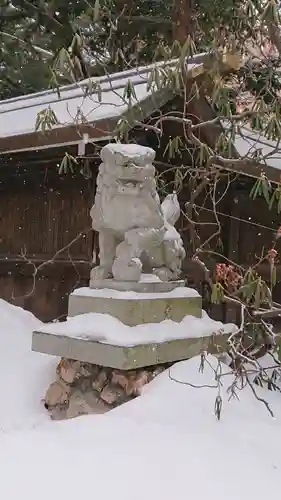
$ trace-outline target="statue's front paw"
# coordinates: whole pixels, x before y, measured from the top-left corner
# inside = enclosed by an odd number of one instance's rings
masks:
[[[166,267],[160,267],[162,268],[157,268],[153,270],[153,274],[157,276],[162,282],[171,281],[173,278],[173,274],[170,269],[169,269]]]
[[[139,258],[133,258],[129,260],[125,260],[121,258],[117,258],[114,262],[113,267],[113,271],[114,279],[118,281],[124,281],[137,282],[140,280],[142,269],[142,264]]]
[[[107,279],[112,278],[112,273],[108,268],[101,266],[96,266],[91,270],[91,274],[90,275],[91,281],[95,281]]]

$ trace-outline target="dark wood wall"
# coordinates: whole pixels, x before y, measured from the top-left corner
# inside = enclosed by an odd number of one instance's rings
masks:
[[[217,215],[222,228],[219,238],[214,238],[205,248],[206,252],[201,253],[200,257],[206,264],[212,273],[215,268],[216,264],[221,262],[238,264],[246,270],[249,266],[256,266],[256,270],[260,273],[263,278],[269,281],[270,277],[269,263],[265,259],[261,264],[257,264],[275,243],[278,254],[276,261],[277,275],[277,283],[273,290],[273,299],[281,303],[281,239],[276,242],[275,237],[277,229],[281,224],[281,215],[274,206],[270,211],[266,201],[261,197],[255,200],[250,199],[249,194],[254,181],[240,177],[231,187],[226,195],[217,206]],[[211,305],[209,290],[204,281],[204,273],[187,259],[184,265],[184,271],[188,282],[197,289],[202,295],[205,310],[215,319],[226,321],[239,321],[239,311],[235,306]],[[209,224],[216,221],[214,215],[206,200],[197,200],[198,206],[198,218],[199,224],[197,228],[201,242],[205,242],[217,229],[216,225]],[[188,225],[187,221],[183,217],[181,221],[181,231],[187,252],[190,248]]]
[[[91,226],[89,210],[93,200],[94,179],[86,180],[79,174],[60,177],[57,172],[57,159],[48,159],[44,162],[35,162],[33,157],[28,164],[28,156],[24,162],[20,160],[0,164],[0,297],[30,310],[41,319],[46,321],[62,317],[66,314],[68,294],[76,287],[88,283],[93,243],[92,231],[80,236],[76,242],[54,259],[55,254],[69,244],[80,232],[89,230]],[[42,265],[41,271],[35,270]]]
[[[273,290],[273,297],[277,302],[281,302],[281,240],[275,241],[276,232],[281,223],[281,214],[278,214],[276,206],[270,210],[266,201],[261,197],[255,200],[249,199],[249,189],[239,189],[235,194],[232,212],[231,213],[231,224],[229,230],[229,240],[230,242],[228,256],[235,262],[237,262],[246,269],[250,266],[257,265],[256,269],[261,275],[265,279],[269,282],[270,278],[270,271],[268,262],[265,260],[258,265],[261,257],[266,255],[269,249],[276,245],[276,249],[278,253],[276,260],[277,276],[277,283]],[[228,315],[228,319],[239,319],[233,310]]]

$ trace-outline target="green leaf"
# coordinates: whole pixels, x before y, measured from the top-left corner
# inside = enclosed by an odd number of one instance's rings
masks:
[[[148,77],[147,84],[147,91],[150,91],[152,89],[154,82],[154,70],[152,69]]]
[[[277,209],[278,215],[281,211],[281,198],[280,193],[278,199]]]
[[[65,173],[66,166],[67,164],[67,160],[66,156],[64,156],[60,164],[58,171],[59,175],[63,175],[61,174]]]
[[[256,13],[254,5],[251,1],[252,0],[248,0],[245,4],[245,9],[247,17],[250,18],[255,17],[255,13]]]
[[[276,190],[275,190],[272,195],[269,203],[269,210],[271,210],[273,206],[275,201],[277,201],[276,192]]]
[[[224,293],[223,288],[220,283],[214,283],[212,287],[211,302],[215,304],[219,304],[223,301],[224,297]]]
[[[263,123],[263,121],[260,115],[258,114],[255,115],[254,114],[251,120],[251,128],[260,132],[262,132],[264,128]]]
[[[136,101],[137,99],[137,98],[134,86],[131,80],[132,79],[128,79],[128,80],[125,86],[123,93],[123,98],[128,98],[126,99],[131,100],[133,97]]]
[[[73,54],[77,54],[78,50],[79,52],[81,48],[81,38],[79,34],[77,33],[76,33],[73,38],[71,44],[70,48],[70,52]]]
[[[252,187],[250,193],[249,192],[249,197],[254,199],[257,188],[257,183],[260,181],[256,181]]]
[[[272,265],[271,272],[271,286],[274,287],[276,285],[277,281],[277,273],[276,266],[274,265]]]
[[[240,296],[241,293],[243,299],[250,301],[252,298],[256,290],[257,281],[252,281],[252,282],[248,282],[247,284],[241,286],[238,291]]]
[[[129,139],[129,134],[130,126],[128,120],[124,117],[122,117],[118,122],[116,128],[114,132],[114,136],[115,136],[120,140],[126,140],[128,143]]]
[[[261,17],[262,21],[263,20],[274,22],[274,24],[278,25],[279,21],[279,16],[277,2],[274,0],[269,0],[266,5],[263,13]]]
[[[196,52],[196,46],[191,36],[189,34],[182,48],[180,56],[180,59],[183,60],[187,57],[193,57]]]
[[[176,58],[180,57],[182,49],[181,45],[179,41],[175,40],[172,45],[171,50],[171,56],[175,58]]]
[[[40,113],[38,113],[36,119],[35,127],[35,131],[39,131],[39,130],[41,126],[41,118]]]
[[[74,164],[75,166],[78,162],[77,159],[68,153],[65,153],[58,170],[59,175],[66,174],[70,173],[68,172],[74,173]]]
[[[281,128],[279,120],[277,119],[275,115],[273,115],[269,120],[265,128],[264,133],[267,138],[272,140],[276,140],[281,138]]]
[[[261,300],[261,278],[257,279],[256,288],[254,296],[254,305],[255,309],[259,309],[260,308]]]
[[[264,175],[261,182],[262,191],[263,195],[266,200],[269,205],[270,203],[270,198],[269,194],[270,190],[270,186],[266,177]]]
[[[257,180],[254,184],[250,192],[249,197],[253,199],[254,200],[260,194],[262,178],[258,179]]]
[[[203,143],[202,142],[199,148],[199,165],[201,166],[205,163],[209,156],[209,150],[207,145]]]
[[[260,282],[262,283],[261,290],[262,288],[261,300],[262,298],[261,302],[265,302],[271,305],[272,305],[272,295],[271,291],[267,285],[264,281]]]
[[[102,90],[100,84],[97,84],[96,86],[98,99],[99,103],[103,102],[102,101]]]
[[[99,18],[100,12],[100,0],[95,0],[94,9],[94,22],[97,22]]]
[[[213,284],[212,289],[211,298],[211,302],[215,304],[218,304],[219,302],[218,297],[218,293],[217,284]]]

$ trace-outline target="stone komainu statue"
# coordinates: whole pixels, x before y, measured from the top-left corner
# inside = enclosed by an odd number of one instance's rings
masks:
[[[137,145],[109,144],[102,149],[101,156],[102,161],[99,170],[95,203],[91,210],[92,225],[93,229],[99,232],[100,265],[92,269],[91,276],[91,283],[109,278],[113,278],[119,281],[139,281],[142,273],[153,273],[163,281],[175,280],[180,276],[182,260],[186,257],[181,237],[174,226],[180,215],[180,208],[176,194],[168,195],[161,205],[156,189],[155,169],[152,163],[156,154],[153,149]]]

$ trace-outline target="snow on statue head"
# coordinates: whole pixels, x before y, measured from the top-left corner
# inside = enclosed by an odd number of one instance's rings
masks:
[[[181,271],[181,264],[185,254],[182,241],[174,226],[180,215],[179,203],[175,194],[168,195],[161,205],[156,189],[155,174],[155,169],[152,163],[156,154],[151,148],[130,144],[109,144],[102,149],[101,154],[102,161],[99,170],[95,203],[91,210],[92,225],[93,229],[99,232],[100,265],[92,269],[91,276],[91,284],[98,280],[113,278],[119,281],[139,281],[142,272],[153,273],[164,281],[177,279]]]

